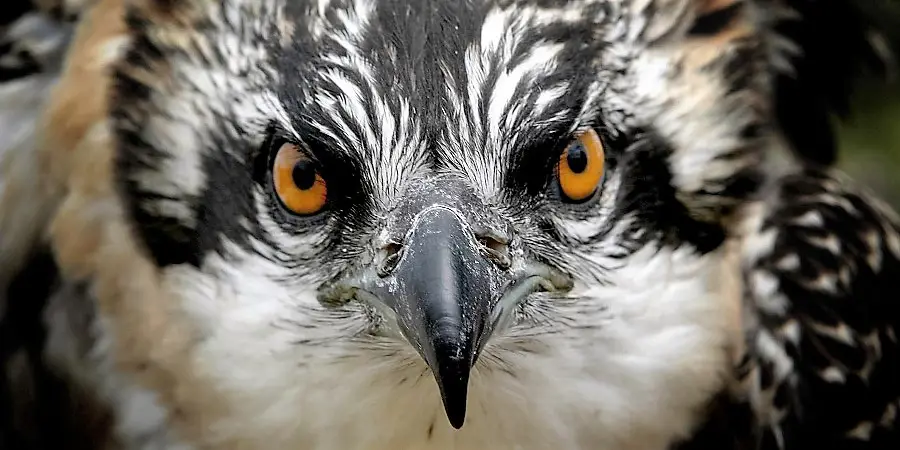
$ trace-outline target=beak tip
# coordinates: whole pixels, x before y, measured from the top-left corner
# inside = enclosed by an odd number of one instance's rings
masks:
[[[455,416],[448,412],[448,418],[452,427],[457,430],[461,429],[464,423],[465,419],[465,410],[464,408]]]
[[[465,421],[466,411],[466,396],[465,387],[463,387],[463,392],[448,392],[445,387],[442,393],[442,397],[443,403],[448,420],[454,429],[460,429],[463,425]]]
[[[450,423],[455,429],[460,429],[463,425],[465,420],[467,405],[467,395],[469,376],[469,365],[465,363],[459,362],[456,364],[451,364],[441,367],[437,374],[436,379],[440,391],[445,412]]]

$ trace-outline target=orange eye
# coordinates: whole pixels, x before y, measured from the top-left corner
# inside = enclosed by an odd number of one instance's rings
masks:
[[[279,149],[275,157],[273,175],[274,188],[282,203],[293,212],[300,215],[310,215],[318,212],[325,206],[327,195],[327,189],[325,181],[318,172],[315,163],[308,158],[293,144],[285,143]]]
[[[588,199],[595,192],[603,177],[605,166],[605,157],[603,145],[596,131],[590,130],[583,133],[567,147],[561,156],[557,168],[559,185],[562,192],[567,199],[578,202]]]

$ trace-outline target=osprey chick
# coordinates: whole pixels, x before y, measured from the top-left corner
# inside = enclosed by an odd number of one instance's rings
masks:
[[[108,446],[132,449],[494,449],[899,448],[900,356],[896,333],[900,317],[893,284],[900,276],[900,230],[894,213],[829,167],[834,154],[823,116],[875,38],[848,3],[765,0],[400,1],[396,0],[100,0],[84,4],[65,67],[39,122],[38,144],[6,151],[0,205],[0,278],[7,286],[7,325],[20,305],[42,305],[46,334],[38,347],[52,373],[111,418]],[[819,40],[835,19],[844,20],[833,64],[849,69],[823,74]],[[49,282],[37,287],[33,272],[40,263]]]

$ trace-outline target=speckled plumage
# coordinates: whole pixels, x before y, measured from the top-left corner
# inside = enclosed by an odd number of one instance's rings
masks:
[[[44,353],[55,384],[68,386],[98,416],[104,448],[150,449],[545,448],[661,449],[728,448],[898,448],[900,353],[896,334],[900,311],[891,289],[900,269],[900,230],[894,213],[826,164],[833,158],[827,130],[814,127],[851,70],[820,76],[810,70],[822,54],[811,28],[781,29],[793,20],[812,28],[853,9],[836,0],[817,8],[802,0],[694,0],[472,1],[101,0],[69,3],[80,24],[60,79],[40,117],[31,120],[42,132],[33,144],[4,144],[0,223],[0,281],[10,285],[1,329],[20,334],[47,332],[26,354]],[[492,279],[541,278],[541,287],[505,313],[501,303],[492,306],[501,317],[471,372],[465,425],[451,428],[435,380],[394,317],[378,301],[336,288],[361,279],[396,251],[402,267],[423,214],[438,210],[449,213],[487,254],[499,247],[505,264],[488,266]],[[274,141],[295,141],[316,160],[329,187],[329,207],[314,217],[291,216],[274,196],[268,171]],[[603,136],[607,168],[599,191],[584,203],[565,203],[555,182],[557,157],[576,132],[591,128]],[[832,53],[852,68],[857,49],[872,48],[872,36],[847,17],[844,46]],[[36,270],[53,283],[49,293],[28,288]],[[795,118],[811,98],[809,122]],[[491,286],[494,301],[506,285]],[[15,362],[12,344],[3,357]]]

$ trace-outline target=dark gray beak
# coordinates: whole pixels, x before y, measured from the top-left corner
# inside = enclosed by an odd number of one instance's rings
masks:
[[[448,420],[454,428],[460,429],[465,421],[469,377],[482,349],[493,333],[510,325],[520,302],[535,292],[571,289],[571,279],[557,270],[526,257],[511,225],[485,205],[466,182],[448,174],[424,180],[410,188],[402,200],[385,218],[382,231],[372,242],[373,258],[356,270],[341,274],[335,280],[320,287],[320,299],[324,304],[338,305],[350,301],[359,301],[386,313],[384,323],[375,324],[389,334],[399,330],[429,366],[438,385]]]
[[[458,429],[464,424],[469,375],[485,337],[494,298],[501,286],[499,269],[486,257],[483,249],[455,211],[443,206],[430,206],[418,214],[406,237],[403,251],[389,275],[381,281],[378,294],[396,313],[402,331],[431,368],[439,387],[446,412],[451,425]]]

